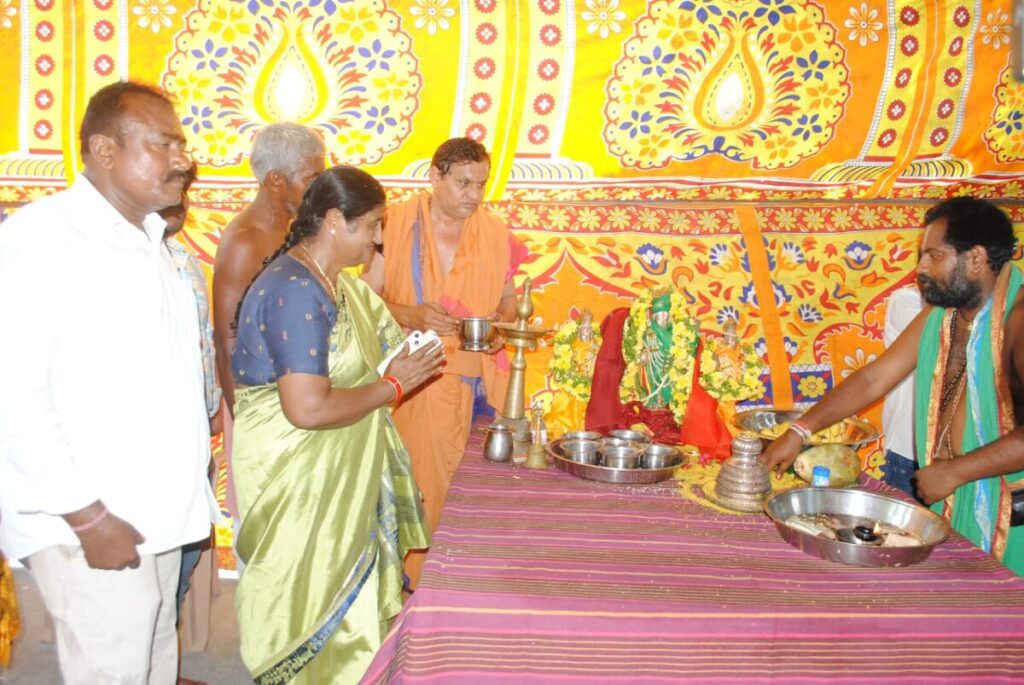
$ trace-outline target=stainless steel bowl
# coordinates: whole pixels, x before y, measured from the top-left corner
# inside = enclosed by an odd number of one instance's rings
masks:
[[[791,545],[813,556],[849,565],[881,567],[910,565],[926,559],[934,547],[947,539],[951,531],[949,523],[926,508],[887,496],[862,490],[818,487],[803,487],[785,491],[772,496],[765,502],[764,510],[773,521],[781,537]],[[922,545],[902,547],[866,545],[827,539],[791,527],[785,523],[792,516],[802,514],[825,514],[845,516],[872,525],[875,521],[900,528],[922,540]]]
[[[651,441],[650,437],[644,433],[637,431],[626,429],[616,429],[609,432],[610,437],[629,441],[642,444],[649,444]]]
[[[740,429],[755,432],[767,445],[780,436],[779,426],[799,418],[805,412],[798,410],[776,410],[769,407],[738,412],[733,421]],[[868,422],[857,417],[851,417],[817,433],[808,441],[807,445],[834,444],[844,444],[856,449],[879,438],[879,432]]]
[[[482,317],[468,317],[460,320],[459,331],[459,336],[462,342],[462,348],[471,351],[479,351],[488,349],[489,345],[488,343],[493,333],[492,320]]]
[[[681,461],[678,450],[671,446],[659,444],[650,444],[643,452],[640,459],[640,466],[643,468],[663,468],[680,463]]]
[[[602,446],[598,450],[601,456],[601,464],[609,468],[626,469],[634,469],[639,467],[641,450],[631,446]]]
[[[599,460],[598,450],[599,446],[598,442],[591,440],[567,440],[563,439],[560,443],[561,449],[565,456],[575,462],[586,464],[596,464]]]
[[[600,433],[593,431],[572,431],[563,434],[561,439],[564,441],[573,440],[585,440],[598,441],[603,437]]]
[[[605,437],[600,440],[601,447],[627,447],[637,449],[642,449],[642,446],[633,441],[614,437]]]

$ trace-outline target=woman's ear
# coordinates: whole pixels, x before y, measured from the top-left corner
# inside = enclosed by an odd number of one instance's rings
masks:
[[[348,224],[340,210],[336,208],[329,208],[324,216],[323,225],[329,229],[332,235],[333,235],[340,230],[344,230],[348,228]]]

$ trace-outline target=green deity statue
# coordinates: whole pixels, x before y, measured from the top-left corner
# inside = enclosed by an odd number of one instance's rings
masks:
[[[646,394],[642,401],[645,406],[654,409],[669,408],[673,393],[668,373],[672,360],[671,352],[673,323],[670,317],[671,300],[668,293],[655,298],[652,303],[649,323],[644,337],[643,348],[640,356],[642,377],[642,385]]]

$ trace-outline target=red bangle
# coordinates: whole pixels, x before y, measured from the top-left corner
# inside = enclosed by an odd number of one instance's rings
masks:
[[[109,514],[109,510],[104,506],[103,511],[94,518],[86,523],[75,526],[70,526],[71,530],[76,533],[84,532],[95,527],[105,519]]]
[[[380,379],[391,385],[395,390],[396,396],[393,402],[391,403],[394,408],[397,408],[401,402],[403,397],[403,389],[399,380],[393,376],[389,375],[383,375]]]

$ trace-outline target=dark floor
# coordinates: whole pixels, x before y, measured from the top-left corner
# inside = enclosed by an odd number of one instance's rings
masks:
[[[61,685],[55,646],[42,640],[46,633],[44,608],[30,573],[24,569],[14,569],[14,576],[22,623],[21,633],[14,643],[11,666],[6,669],[0,668],[0,683],[14,685]],[[238,654],[238,631],[234,607],[235,580],[221,579],[220,594],[212,600],[210,641],[205,652],[184,654],[182,676],[205,681],[211,685],[241,685],[252,681]]]

